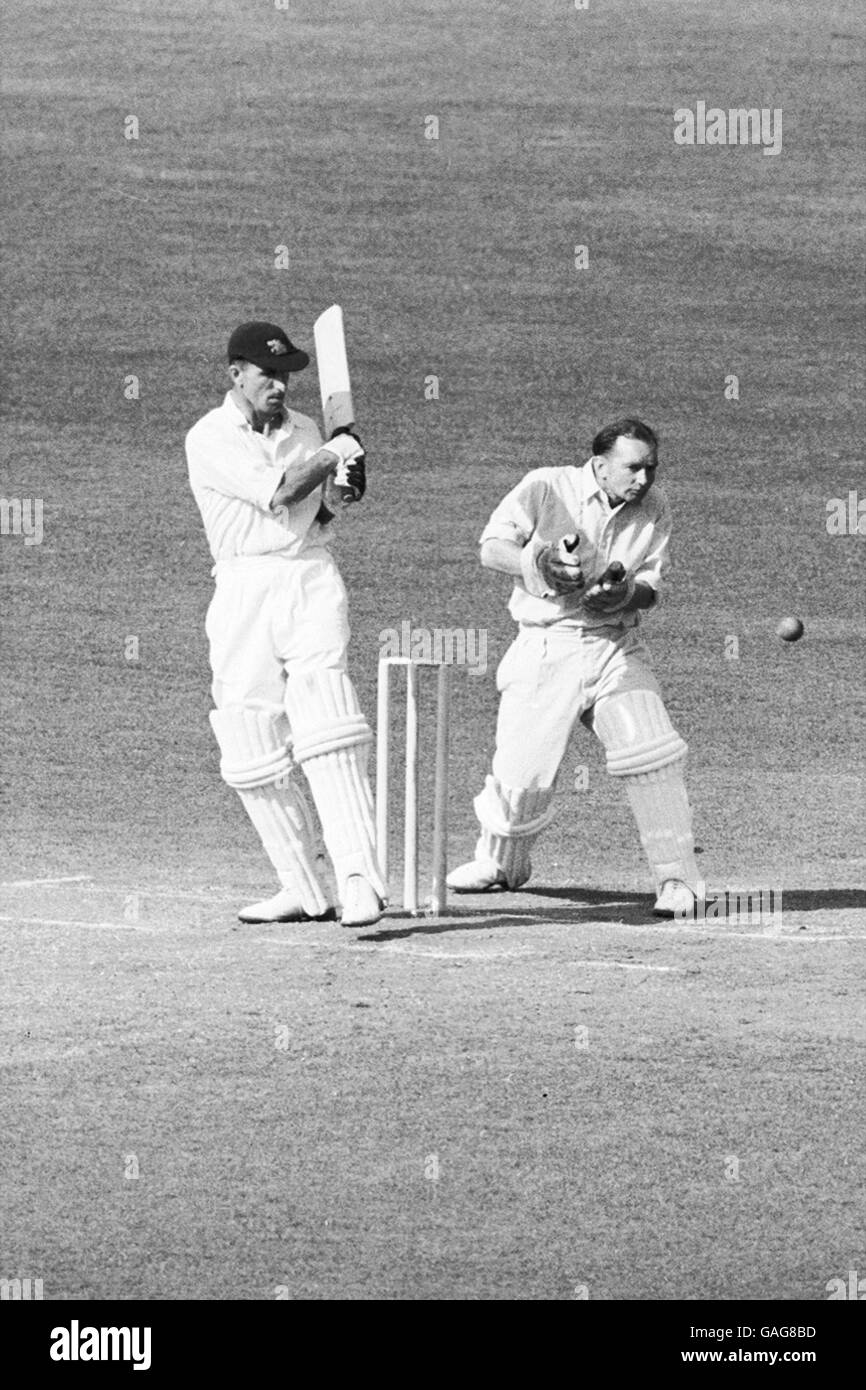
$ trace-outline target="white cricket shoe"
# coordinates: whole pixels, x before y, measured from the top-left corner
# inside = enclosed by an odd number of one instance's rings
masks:
[[[687,884],[679,880],[671,879],[663,882],[653,909],[654,914],[659,916],[672,917],[686,915],[687,920],[694,920],[695,912],[696,894]]]
[[[336,914],[332,906],[318,916],[312,916],[306,912],[295,891],[290,888],[282,888],[270,898],[259,901],[241,909],[238,913],[238,919],[245,924],[258,923],[316,921],[334,920]]]
[[[359,927],[373,924],[380,920],[384,909],[384,905],[372,885],[362,875],[350,875],[346,882],[341,918],[342,926],[347,927]]]
[[[471,893],[480,893],[508,888],[505,874],[493,860],[472,860],[454,869],[447,877],[447,886],[456,892]]]

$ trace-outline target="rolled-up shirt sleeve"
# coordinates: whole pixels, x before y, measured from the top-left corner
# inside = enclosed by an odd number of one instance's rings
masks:
[[[524,477],[518,485],[502,499],[493,512],[480,538],[480,543],[493,539],[514,542],[524,547],[535,532],[548,485],[541,470],[535,470]]]
[[[227,497],[239,498],[267,512],[283,475],[282,468],[269,466],[248,454],[242,446],[227,449],[225,438],[210,430],[193,427],[185,441],[190,480],[194,488],[208,488]]]

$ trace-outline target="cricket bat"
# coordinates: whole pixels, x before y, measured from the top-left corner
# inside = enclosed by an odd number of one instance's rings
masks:
[[[330,439],[339,429],[353,429],[355,419],[346,349],[342,308],[335,304],[320,315],[314,325],[314,337],[326,440]]]

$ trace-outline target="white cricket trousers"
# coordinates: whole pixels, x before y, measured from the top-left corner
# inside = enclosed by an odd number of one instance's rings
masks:
[[[646,648],[634,629],[581,630],[524,627],[500,663],[496,677],[500,700],[492,774],[474,802],[481,829],[475,860],[495,863],[513,889],[521,886],[531,875],[530,851],[535,840],[552,819],[555,782],[577,719],[595,731],[606,748],[608,770],[623,779],[653,876],[659,889],[668,879],[696,883],[690,810],[681,767],[687,746],[670,724]]]
[[[302,789],[287,776],[293,763],[302,767],[315,803],[341,902],[351,875],[363,875],[382,899],[386,892],[375,856],[372,797],[366,771],[370,733],[345,667],[349,633],[346,589],[329,551],[319,548],[292,556],[277,554],[242,559],[216,565],[216,590],[205,620],[213,672],[212,693],[217,710],[211,719],[223,756],[221,767],[225,780],[236,788],[284,887],[294,887],[307,915],[318,916],[329,906],[327,890],[317,875],[316,835]]]
[[[596,703],[607,696],[637,689],[660,692],[646,647],[635,629],[594,631],[524,627],[505,654],[497,670],[497,687],[501,696],[492,769],[494,777],[505,786],[527,790],[544,790],[553,787],[577,719],[588,715]]]
[[[216,708],[253,703],[284,704],[286,678],[325,668],[345,669],[350,632],[346,589],[329,550],[318,548],[290,557],[279,553],[219,562],[215,567],[216,588],[207,614],[206,625],[213,676],[212,695]]]

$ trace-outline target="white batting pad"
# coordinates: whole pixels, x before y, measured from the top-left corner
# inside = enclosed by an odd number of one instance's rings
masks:
[[[230,706],[211,712],[210,720],[222,753],[221,772],[225,781],[236,790],[284,887],[295,888],[308,915],[319,916],[331,905],[317,875],[317,831],[303,792],[290,780],[294,765],[290,750],[290,727],[285,711],[278,705]]]
[[[688,746],[674,730],[659,694],[650,690],[633,690],[600,701],[594,713],[594,729],[606,747],[608,771],[623,779],[644,849],[658,887],[667,879],[678,879],[697,889],[698,872],[695,860],[691,813],[683,775],[683,762]]]
[[[679,879],[697,892],[699,875],[695,859],[691,809],[688,800],[681,763],[675,763],[655,772],[634,775],[625,779],[625,786],[646,856],[659,888],[667,879]]]
[[[222,754],[220,766],[221,775],[229,785],[238,789],[256,787],[274,782],[291,771],[293,764],[290,748],[290,726],[284,710],[278,705],[246,706],[234,705],[210,712],[210,721]]]
[[[515,889],[527,882],[531,874],[530,851],[539,834],[553,819],[553,788],[530,791],[505,787],[492,776],[488,776],[483,791],[475,798],[474,807],[483,831],[475,850],[476,860],[493,860],[505,874],[509,888]]]
[[[387,894],[376,856],[372,795],[367,774],[368,751],[373,735],[358,705],[356,693],[348,675],[343,670],[327,669],[313,673],[290,676],[287,683],[285,701],[293,736],[295,760],[302,765],[309,782],[322,827],[325,842],[334,868],[342,901],[347,877],[357,873],[367,879],[383,901]]]
[[[316,828],[303,792],[288,778],[280,786],[270,785],[247,789],[238,789],[241,800],[284,887],[296,889],[304,910],[309,916],[320,916],[331,904],[317,874],[317,859]]]
[[[605,747],[608,773],[615,776],[625,776],[659,769],[686,756],[687,745],[674,729],[659,694],[651,689],[632,689],[604,698],[596,705],[593,714],[593,728]]]

